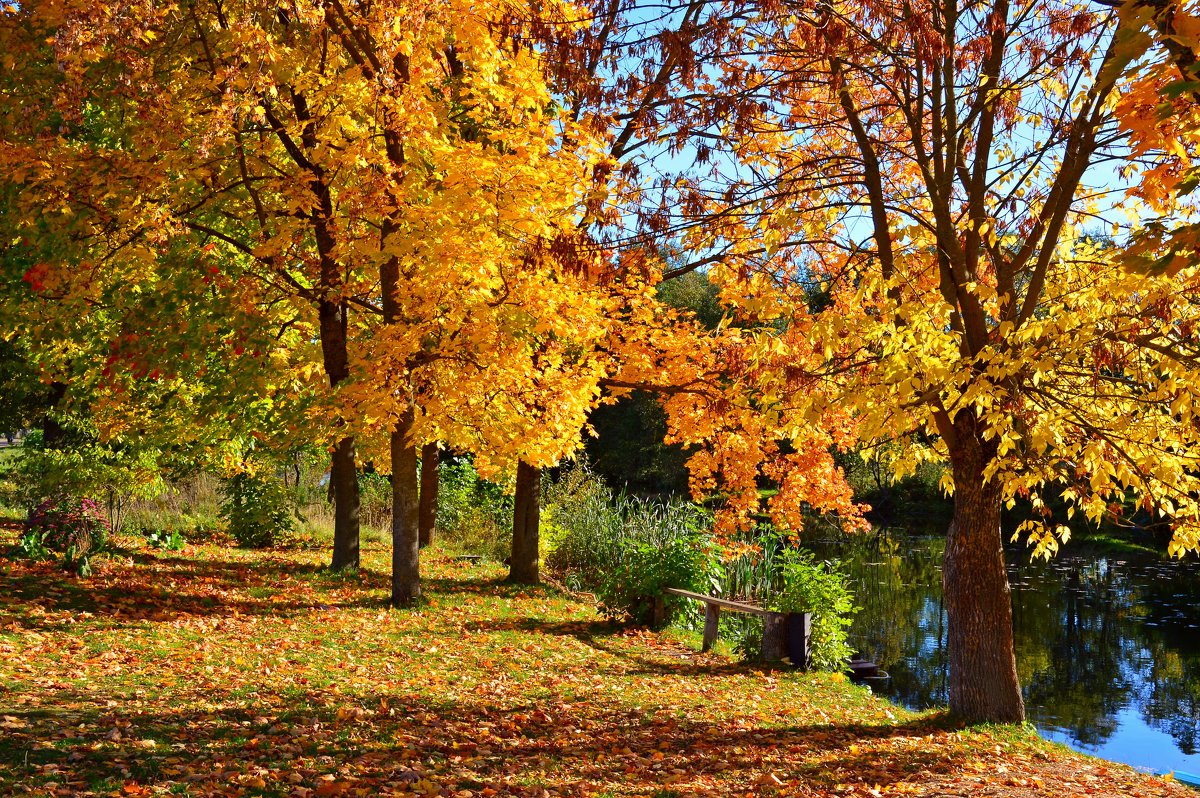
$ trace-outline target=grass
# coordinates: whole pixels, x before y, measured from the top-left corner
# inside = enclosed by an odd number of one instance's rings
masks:
[[[457,561],[436,550],[424,559],[428,601],[416,611],[387,610],[386,548],[368,543],[363,570],[347,577],[323,570],[327,552],[309,547],[269,553],[196,545],[178,554],[136,549],[100,564],[88,582],[69,578],[50,564],[0,559],[0,794],[25,795],[435,796],[558,796],[959,795],[1186,795],[1182,788],[1042,742],[1023,727],[959,729],[941,714],[905,712],[832,674],[803,674],[746,667],[718,654],[699,655],[688,634],[615,629],[603,623],[590,606],[551,588],[522,589],[503,583],[500,566]],[[0,543],[5,551],[15,533],[8,529]]]
[[[1090,552],[1096,552],[1113,555],[1152,555],[1156,557],[1165,557],[1165,550],[1131,540],[1111,531],[1086,529],[1072,536],[1071,540],[1067,545],[1067,551]]]

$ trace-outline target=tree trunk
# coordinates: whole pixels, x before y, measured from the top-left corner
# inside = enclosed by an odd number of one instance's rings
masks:
[[[410,607],[418,602],[421,594],[419,562],[419,506],[417,466],[417,451],[409,436],[413,419],[413,410],[409,407],[391,434],[390,442],[392,474],[392,540],[393,544],[391,602],[393,607]]]
[[[439,482],[438,468],[439,458],[439,450],[436,441],[423,445],[421,452],[420,487],[419,508],[419,544],[422,549],[432,543],[436,518]]]
[[[331,568],[335,570],[353,569],[358,567],[360,562],[360,499],[355,460],[355,443],[353,437],[346,437],[339,440],[332,454],[330,482],[334,505],[335,519],[333,554]]]
[[[330,483],[335,512],[334,545],[331,566],[334,570],[358,568],[360,560],[360,497],[355,462],[355,444],[353,436],[345,436],[338,441],[332,453]],[[320,340],[322,345],[323,365],[331,386],[335,387],[350,375],[347,340],[347,310],[343,304],[328,300],[321,300],[318,307]]]
[[[984,480],[984,471],[994,444],[979,440],[965,410],[955,424],[958,439],[950,451],[955,484],[954,515],[948,533],[943,573],[943,585],[947,615],[949,666],[949,703],[951,713],[970,722],[1016,723],[1025,720],[1024,706],[1016,668],[1010,591],[1000,533],[1001,495],[998,485]]]
[[[518,465],[514,505],[514,519],[509,581],[521,584],[539,584],[538,557],[539,553],[540,487],[540,469],[521,461]]]
[[[65,442],[66,434],[55,415],[66,395],[67,386],[64,382],[55,381],[50,384],[48,394],[47,405],[43,419],[43,448],[49,451],[55,451],[61,449]]]

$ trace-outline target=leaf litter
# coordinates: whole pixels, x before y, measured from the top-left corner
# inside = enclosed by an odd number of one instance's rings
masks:
[[[684,634],[624,630],[605,625],[587,603],[548,587],[523,590],[503,584],[501,567],[427,556],[427,603],[415,611],[387,611],[386,550],[368,549],[367,568],[352,576],[328,574],[320,551],[258,552],[191,546],[181,555],[139,550],[103,563],[89,581],[71,579],[51,565],[0,559],[0,794],[39,796],[286,796],[297,798],[380,796],[491,798],[758,796],[1191,796],[1184,787],[1042,741],[1029,729],[1004,727],[960,729],[939,713],[911,713],[831,674],[804,674],[743,666],[717,654],[697,654]]]

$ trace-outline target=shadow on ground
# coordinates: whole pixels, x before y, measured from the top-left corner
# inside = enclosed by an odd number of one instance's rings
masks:
[[[8,568],[0,556],[0,625],[14,623],[21,627],[46,631],[71,627],[81,616],[105,619],[115,626],[135,620],[163,621],[183,616],[216,617],[247,616],[293,617],[319,609],[382,606],[382,599],[364,593],[387,586],[387,576],[364,569],[352,574],[335,574],[322,567],[279,559],[256,561],[253,568],[238,562],[198,560],[169,555],[160,556],[138,552],[126,556],[132,567],[104,564],[102,572],[87,581],[73,576],[51,562],[37,563],[19,562]],[[313,590],[341,586],[355,588],[356,597],[344,601],[313,598]]]
[[[543,788],[564,796],[614,790],[619,794],[645,795],[674,786],[682,791],[761,783],[764,778],[800,779],[813,788],[830,789],[851,773],[871,773],[876,788],[910,779],[914,774],[947,775],[962,764],[930,747],[897,747],[878,744],[891,739],[922,737],[938,730],[927,720],[895,726],[732,726],[619,706],[548,701],[501,707],[474,700],[434,701],[422,696],[371,693],[344,704],[319,693],[287,697],[292,710],[260,714],[247,707],[211,712],[147,712],[90,692],[65,693],[58,704],[76,707],[72,712],[49,707],[5,710],[11,735],[0,749],[0,775],[7,771],[13,786],[44,783],[46,774],[76,790],[105,791],[133,783],[145,788],[167,788],[186,783],[198,794],[216,794],[231,786],[263,782],[318,789],[332,779],[375,792],[422,779],[455,792],[488,788],[499,794],[540,795]]]
[[[644,639],[628,639],[606,622],[538,617],[561,592],[443,574],[425,583],[433,606],[390,617],[397,629],[383,646],[354,636],[382,617],[373,612],[337,613],[337,647],[324,649],[305,667],[327,667],[328,686],[317,689],[291,669],[300,650],[281,651],[290,636],[330,624],[327,608],[380,609],[386,576],[369,570],[345,577],[268,554],[250,563],[137,553],[89,583],[66,578],[53,566],[0,562],[0,646],[38,657],[48,671],[85,632],[94,639],[115,628],[126,642],[146,642],[145,623],[194,616],[282,617],[297,621],[257,642],[258,659],[241,660],[245,629],[204,631],[215,657],[195,661],[177,640],[174,659],[147,662],[135,645],[124,650],[139,666],[113,676],[80,660],[71,678],[48,679],[34,667],[0,669],[0,794],[295,796],[301,798],[360,795],[491,796],[714,796],[890,794],[1044,796],[1020,781],[1062,785],[1089,766],[1072,754],[1052,776],[1030,746],[958,733],[939,715],[879,724],[853,722],[855,709],[810,703],[817,682],[795,681]],[[779,687],[770,706],[748,700],[768,679]],[[1124,796],[1134,788],[1092,783],[1093,795]],[[1186,795],[1171,788],[1148,788],[1144,779],[1136,785],[1147,795]],[[426,644],[419,657],[395,653],[414,639]],[[962,779],[971,772],[986,772],[986,789]],[[779,721],[789,701],[805,708]],[[555,651],[558,665],[543,665],[542,653]],[[850,693],[826,690],[829,701],[845,700]],[[994,792],[1000,772],[1014,784]]]

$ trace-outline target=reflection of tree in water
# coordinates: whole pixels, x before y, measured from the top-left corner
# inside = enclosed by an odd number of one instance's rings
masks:
[[[1151,566],[1142,582],[1146,619],[1145,656],[1149,667],[1139,691],[1138,704],[1143,721],[1148,725],[1170,735],[1185,754],[1195,754],[1200,746],[1200,575],[1195,568]]]
[[[1200,750],[1200,568],[1174,562],[1137,565],[1121,561],[1062,558],[1048,564],[1028,562],[1024,553],[1015,551],[1010,571],[1018,665],[1031,720],[1090,748],[1105,743],[1119,727],[1121,710],[1134,707],[1147,725],[1171,735],[1186,755]],[[940,569],[945,540],[884,534],[852,538],[816,547],[821,556],[839,557],[854,581],[856,601],[862,608],[851,630],[851,644],[892,673],[888,693],[901,704],[921,708],[946,703],[945,619],[941,601]]]
[[[836,556],[844,561],[844,568],[851,577],[856,603],[862,608],[850,630],[850,643],[864,655],[890,672],[893,680],[888,689],[895,700],[908,706],[926,707],[944,704],[946,700],[945,618],[941,605],[940,568],[945,546],[944,539],[894,537],[884,532],[870,536],[856,535],[818,549],[826,556]]]
[[[1136,674],[1138,648],[1132,637],[1123,634],[1123,625],[1128,623],[1133,595],[1126,581],[1103,562],[1088,564],[1075,560],[1066,560],[1049,565],[1031,564],[1012,573],[1014,618],[1018,659],[1031,721],[1068,735],[1078,744],[1095,747],[1108,739],[1118,728],[1117,713],[1127,705],[1132,684],[1129,677]]]
[[[1153,656],[1154,663],[1147,682],[1143,685],[1139,702],[1142,718],[1148,725],[1170,735],[1175,740],[1181,751],[1189,755],[1197,752],[1197,744],[1200,737],[1200,664],[1194,659],[1183,661],[1175,651],[1168,650]]]

